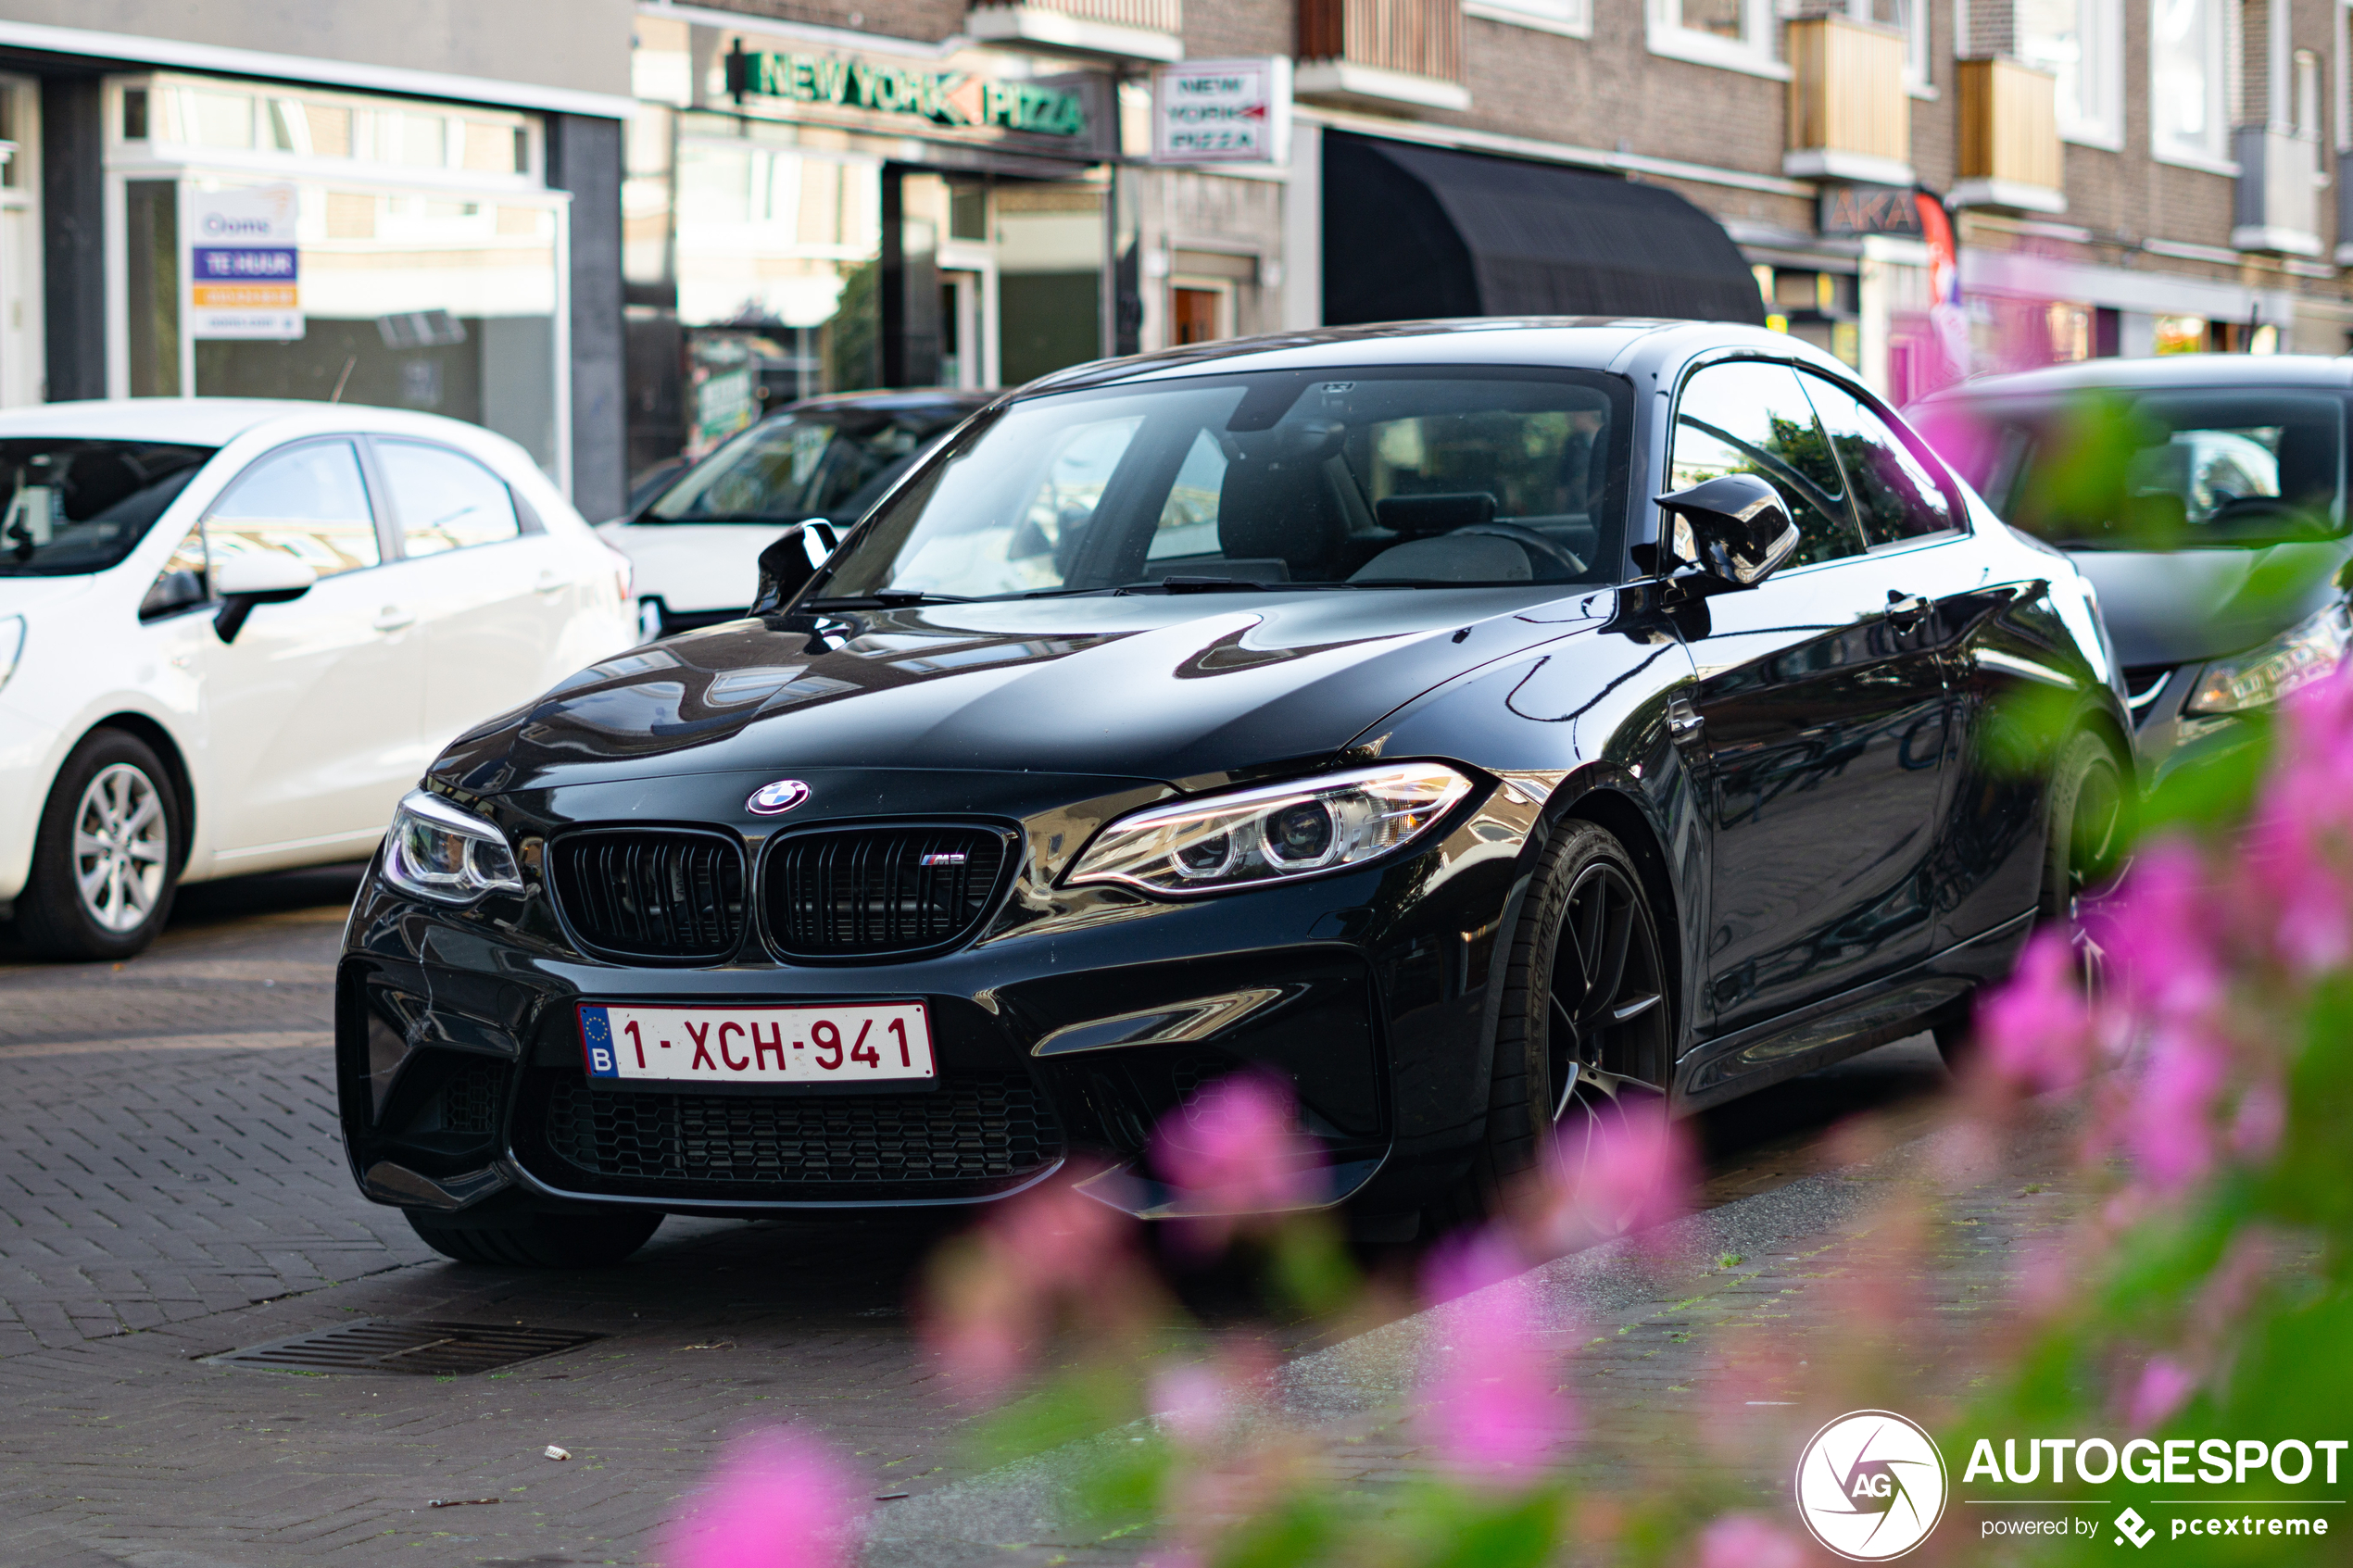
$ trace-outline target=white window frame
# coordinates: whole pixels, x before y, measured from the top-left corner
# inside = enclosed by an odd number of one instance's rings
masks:
[[[1906,0],[1907,9],[1905,35],[1905,73],[1906,89],[1916,96],[1932,98],[1937,95],[1932,78],[1932,56],[1931,49],[1931,0]],[[1855,20],[1874,23],[1873,0],[1848,0],[1848,15]]]
[[[2150,127],[2150,154],[2156,161],[2233,177],[2240,171],[2230,153],[2234,105],[2233,64],[2239,43],[2235,0],[2196,0],[2209,8],[2205,55],[2210,66],[2206,83],[2212,135],[2208,146],[2192,152],[2167,146],[2159,138],[2153,114]],[[2158,35],[2156,11],[2168,0],[2153,0],[2150,15],[2148,71],[2151,105],[2158,97]]]
[[[1579,39],[1590,39],[1592,31],[1592,0],[1464,0],[1461,8],[1464,16]]]
[[[1653,55],[1783,81],[1790,79],[1791,69],[1777,56],[1777,22],[1773,0],[1740,0],[1747,36],[1737,42],[1680,25],[1680,0],[1646,0],[1646,45]]]
[[[2079,30],[2089,23],[2099,34],[2089,53],[2095,100],[2103,106],[2103,112],[2094,117],[2070,114],[2063,99],[2057,106],[2059,132],[2063,141],[2119,152],[2124,145],[2123,108],[2125,44],[2122,0],[2076,0]],[[2026,61],[2022,37],[2016,53]]]

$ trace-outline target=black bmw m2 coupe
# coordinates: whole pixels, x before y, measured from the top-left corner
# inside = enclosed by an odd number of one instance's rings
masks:
[[[768,547],[753,614],[612,658],[455,742],[403,806],[353,911],[337,980],[338,1083],[354,1176],[455,1259],[575,1266],[625,1256],[670,1213],[749,1216],[989,1202],[1070,1171],[1099,1198],[1149,1218],[1200,1210],[1149,1159],[1154,1136],[1182,1140],[1202,1089],[1234,1072],[1277,1073],[1296,1095],[1298,1156],[1374,1235],[1474,1206],[1640,1096],[1693,1110],[1925,1027],[1952,1034],[2040,919],[2063,915],[2108,850],[2129,794],[2129,729],[2092,595],[2066,558],[2007,528],[1843,367],[1782,334],[1710,323],[1539,320],[1335,330],[1179,350],[1064,371],[983,408],[838,540],[813,522]]]

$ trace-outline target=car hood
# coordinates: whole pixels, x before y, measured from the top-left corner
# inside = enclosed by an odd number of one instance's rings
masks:
[[[68,600],[89,591],[96,580],[93,575],[25,577],[0,576],[0,616],[12,615]]]
[[[2120,664],[2128,668],[2177,665],[2219,657],[2256,646],[2317,611],[2339,590],[2334,580],[2349,555],[2345,541],[2286,544],[2260,548],[2204,548],[2165,553],[2085,550],[2066,552],[2097,589],[2101,610]]]
[[[1339,591],[1294,596],[1185,596],[993,602],[858,613],[807,635],[773,621],[738,621],[648,646],[585,670],[535,702],[460,736],[434,765],[434,777],[472,794],[736,768],[855,767],[1015,771],[1206,782],[1235,769],[1331,754],[1400,705],[1475,667],[1598,625],[1616,597],[1607,590]]]

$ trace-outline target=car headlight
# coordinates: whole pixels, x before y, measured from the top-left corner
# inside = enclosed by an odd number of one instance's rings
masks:
[[[1443,765],[1414,761],[1167,802],[1132,813],[1107,825],[1080,855],[1065,879],[1069,884],[1120,884],[1166,897],[1217,893],[1345,869],[1387,854],[1423,834],[1474,788],[1471,780]]]
[[[419,789],[403,797],[388,833],[382,874],[393,886],[422,898],[452,905],[471,904],[491,891],[524,892],[517,863],[505,837],[497,827],[438,797]]]
[[[2297,689],[2326,677],[2337,668],[2353,640],[2353,621],[2344,602],[2335,603],[2251,651],[2207,664],[2185,708],[2187,713],[2207,715],[2237,713],[2272,706]]]
[[[5,688],[19,659],[26,636],[26,623],[22,616],[0,617],[0,688]]]

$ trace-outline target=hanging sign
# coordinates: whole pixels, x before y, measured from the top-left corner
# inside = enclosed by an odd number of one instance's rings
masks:
[[[726,91],[740,103],[761,100],[921,119],[947,131],[1003,132],[1058,139],[1088,137],[1092,125],[1086,95],[1062,82],[989,80],[960,69],[934,69],[851,56],[743,50],[740,42],[724,58]]]
[[[297,194],[292,183],[191,193],[193,215],[185,318],[193,338],[289,340],[304,337],[305,323],[299,302],[299,254],[296,236]]]
[[[1290,60],[1278,56],[1189,62],[1157,67],[1152,73],[1153,161],[1164,163],[1287,163],[1290,114]]]

